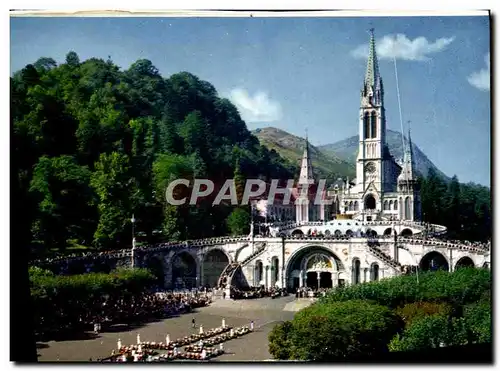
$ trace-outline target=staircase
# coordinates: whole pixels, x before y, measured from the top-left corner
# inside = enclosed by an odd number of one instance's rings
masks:
[[[248,257],[245,259],[240,263],[241,267],[243,267],[245,266],[251,261],[255,258],[260,255],[264,252],[266,247],[266,243],[264,242],[257,247],[257,250]]]
[[[376,247],[372,246],[369,246],[369,251],[378,258],[383,261],[388,265],[390,266],[399,272],[401,272],[402,266],[402,265],[391,257],[386,254]]]
[[[239,265],[239,263],[229,263],[224,269],[218,281],[218,286],[221,287],[226,287],[226,285],[230,282],[229,278],[234,272]]]
[[[248,264],[251,261],[264,252],[266,247],[266,242],[260,244],[255,252],[241,262],[239,263],[231,263],[226,266],[221,275],[218,281],[218,286],[227,287],[225,286],[230,285],[237,270],[242,268]]]

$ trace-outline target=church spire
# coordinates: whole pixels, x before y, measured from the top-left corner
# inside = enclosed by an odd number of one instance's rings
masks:
[[[399,177],[399,180],[409,181],[414,180],[414,171],[415,165],[413,156],[413,152],[411,136],[411,130],[409,127],[408,132],[408,138],[404,152],[403,157],[402,171]]]
[[[312,181],[313,179],[313,173],[312,164],[309,151],[309,144],[308,140],[307,129],[306,131],[305,145],[302,159],[300,175],[298,184],[309,184],[311,179]]]
[[[371,28],[370,33],[369,52],[366,71],[365,76],[365,83],[367,86],[374,87],[378,82],[380,78],[378,63],[378,58],[377,58],[375,41],[374,30],[375,29]]]
[[[383,106],[383,97],[384,93],[382,80],[380,76],[377,54],[376,53],[376,47],[375,40],[374,31],[373,27],[370,31],[369,51],[366,70],[362,92],[362,105],[368,104],[371,106]]]

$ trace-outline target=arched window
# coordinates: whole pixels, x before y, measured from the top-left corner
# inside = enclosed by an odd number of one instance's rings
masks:
[[[352,273],[353,273],[352,279],[352,283],[355,284],[361,283],[360,282],[360,275],[361,277],[360,271],[361,273],[360,266],[360,260],[356,258],[353,262],[353,269]]]
[[[378,281],[379,277],[379,268],[378,264],[374,263],[371,268],[371,281]]]
[[[365,112],[363,122],[364,120],[364,139],[369,139],[370,137],[370,130],[369,117],[369,113],[367,112]]]
[[[389,204],[387,200],[385,200],[383,205],[383,209],[386,210],[390,209],[389,208]]]
[[[263,265],[262,261],[258,261],[255,267],[256,271],[255,278],[256,276],[256,284],[259,285],[263,278]]]
[[[377,136],[377,125],[376,121],[377,119],[377,115],[375,111],[372,111],[371,116],[371,127],[370,131],[371,135],[371,138],[376,138]]]
[[[352,200],[349,204],[349,211],[353,211],[353,203]]]
[[[398,210],[398,204],[396,199],[393,204],[393,208],[394,210]]]
[[[357,211],[359,210],[359,205],[358,201],[355,201],[354,204],[354,210]]]

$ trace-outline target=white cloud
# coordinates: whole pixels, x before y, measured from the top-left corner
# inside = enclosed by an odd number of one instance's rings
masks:
[[[418,37],[411,41],[405,34],[398,34],[396,35],[386,35],[379,41],[377,41],[376,51],[377,55],[380,59],[393,59],[393,58],[410,61],[426,61],[430,59],[428,55],[440,52],[445,49],[454,41],[455,37],[437,39],[433,42],[429,42],[425,37]],[[359,46],[350,53],[357,58],[367,58],[368,54],[368,44]]]
[[[280,120],[282,117],[282,109],[280,103],[270,99],[267,93],[261,91],[257,92],[252,96],[244,89],[240,88],[235,88],[229,93],[229,98],[238,108],[243,119],[248,123],[267,122],[272,122]]]
[[[478,71],[474,72],[467,78],[469,83],[480,90],[486,91],[490,91],[490,54],[488,53],[485,57],[485,61],[486,67]]]

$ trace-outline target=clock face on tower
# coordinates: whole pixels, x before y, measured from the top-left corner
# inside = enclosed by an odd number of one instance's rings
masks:
[[[365,172],[368,174],[374,174],[376,171],[375,164],[374,166],[373,162],[369,162],[369,163],[365,165]]]
[[[376,168],[374,163],[373,162],[369,162],[369,163],[365,165],[365,178],[367,182],[371,182],[376,181]]]

